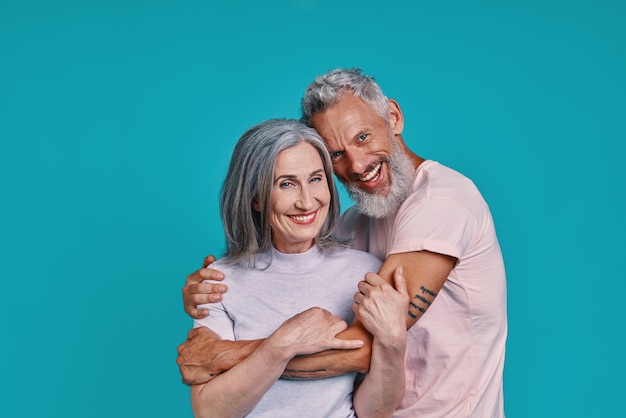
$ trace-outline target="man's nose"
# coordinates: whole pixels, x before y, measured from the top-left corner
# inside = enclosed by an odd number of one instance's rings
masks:
[[[345,154],[347,166],[351,172],[348,174],[356,175],[360,177],[367,165],[367,160],[364,151],[358,148],[354,147],[346,150]]]

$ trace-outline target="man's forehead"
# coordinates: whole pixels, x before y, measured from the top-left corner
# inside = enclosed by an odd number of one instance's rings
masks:
[[[371,106],[359,98],[354,97],[344,98],[343,100],[321,112],[314,114],[311,120],[312,127],[316,129],[325,140],[329,140],[338,135],[345,138],[355,137],[372,129],[377,122],[385,121],[373,110]]]

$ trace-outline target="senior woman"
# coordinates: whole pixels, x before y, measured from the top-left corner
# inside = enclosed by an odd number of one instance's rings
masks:
[[[357,349],[361,343],[335,337],[355,319],[352,307],[357,286],[367,272],[379,271],[380,261],[369,254],[348,248],[348,243],[332,235],[339,213],[339,200],[332,176],[331,161],[323,142],[316,131],[296,120],[274,119],[259,124],[246,131],[236,145],[221,192],[220,209],[226,237],[226,255],[211,266],[229,276],[229,292],[221,303],[204,305],[210,312],[208,317],[196,321],[194,327],[206,326],[224,340],[260,340],[252,354],[235,366],[202,385],[191,386],[192,409],[197,417],[258,417],[343,417],[390,416],[401,399],[404,386],[404,350],[406,343],[405,319],[408,297],[401,276],[397,281],[404,298],[394,300],[395,315],[389,315],[389,307],[361,306],[357,309],[359,319],[382,348],[392,340],[394,356],[388,357],[389,351],[373,349],[369,373],[360,380],[355,373],[318,380],[299,381],[280,379],[290,359],[331,349]]]

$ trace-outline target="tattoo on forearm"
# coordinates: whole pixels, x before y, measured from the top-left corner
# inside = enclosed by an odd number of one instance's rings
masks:
[[[422,313],[425,313],[425,309],[417,305],[413,302],[410,302],[410,306],[415,309]]]
[[[433,298],[437,296],[437,293],[434,292],[428,289],[423,286],[420,286],[420,290],[421,290],[423,294],[427,294],[433,297]]]
[[[430,306],[432,302],[429,300],[420,295],[415,295],[415,299],[419,300],[420,301],[429,306]]]
[[[414,297],[415,302],[413,301],[410,302],[410,308],[424,314],[427,308],[432,304],[432,300],[430,300],[423,296],[422,295],[427,295],[433,298],[437,296],[437,293],[424,287],[425,286],[420,286],[421,295],[417,293]],[[416,313],[412,312],[413,311],[409,309],[408,314],[411,318],[416,319],[417,317]],[[420,306],[416,303],[422,303],[425,306]]]
[[[316,380],[320,378],[320,376],[316,376],[317,373],[322,373],[326,372],[326,369],[308,370],[285,369],[281,377],[282,379],[291,380]]]

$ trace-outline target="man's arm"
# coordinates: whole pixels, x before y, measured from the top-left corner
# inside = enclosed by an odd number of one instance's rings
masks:
[[[402,266],[404,271],[410,298],[407,316],[407,329],[413,326],[422,316],[430,306],[448,278],[457,261],[455,257],[427,251],[418,251],[390,255],[385,261],[378,274],[389,283],[391,283],[393,272],[397,267]]]
[[[384,280],[388,283],[392,283],[393,273],[397,267],[403,267],[410,299],[406,319],[407,328],[412,327],[427,310],[434,300],[456,263],[456,258],[442,254],[425,251],[391,254],[385,261],[378,274]],[[291,360],[288,366],[290,372],[282,377],[295,379],[302,378],[320,378],[339,375],[355,371],[363,372],[369,370],[369,357],[363,359],[362,355],[367,349],[371,350],[371,337],[366,340],[366,346],[358,350],[348,351],[330,351],[310,356],[298,357]],[[339,338],[364,338],[362,333],[366,332],[358,319],[345,331],[337,336]],[[359,285],[359,290],[362,291],[363,281]]]
[[[190,330],[187,340],[178,347],[177,363],[179,367],[183,383],[190,385],[206,384],[220,374],[230,369],[241,362],[249,356],[263,343],[265,339],[253,340],[241,340],[237,341],[223,340],[216,334],[206,327],[201,327]],[[369,332],[361,330],[357,333],[342,333],[343,343],[336,345],[338,349],[322,351],[322,355],[348,350],[359,352],[357,356],[346,357],[347,364],[335,365],[326,371],[296,370],[287,366],[282,376],[295,380],[301,380],[316,379],[326,375],[340,375],[336,370],[358,370],[361,364],[366,364],[362,370],[366,372],[369,364],[371,345]],[[357,337],[362,333],[366,336],[367,342]],[[362,325],[358,326],[362,330]],[[349,337],[354,334],[354,338]]]
[[[238,341],[222,340],[216,333],[205,327],[199,327],[189,331],[187,340],[178,347],[178,354],[177,361],[184,384],[195,385],[207,383],[221,373],[232,368],[253,353],[261,344],[264,340],[244,340]]]

